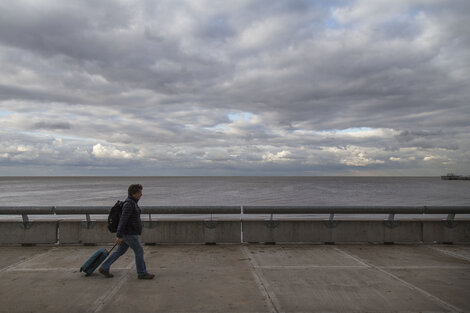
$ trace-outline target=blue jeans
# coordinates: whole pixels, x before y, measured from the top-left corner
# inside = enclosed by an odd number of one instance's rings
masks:
[[[136,263],[137,274],[142,275],[147,274],[146,265],[144,259],[144,253],[143,248],[140,243],[138,235],[123,235],[123,240],[119,246],[116,251],[111,254],[106,261],[102,264],[101,268],[106,271],[109,271],[111,265],[121,256],[127,251],[129,247],[134,251]]]

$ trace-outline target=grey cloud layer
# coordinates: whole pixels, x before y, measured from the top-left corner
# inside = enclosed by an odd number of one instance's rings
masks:
[[[218,1],[1,1],[0,8],[0,119],[2,123],[0,157],[0,170],[9,175],[22,172],[28,165],[38,173],[37,166],[44,165],[53,173],[116,173],[124,167],[129,175],[135,170],[145,174],[324,174],[437,175],[450,171],[465,171],[470,166],[470,147],[466,135],[470,129],[470,73],[469,5],[467,1],[238,1],[231,3]]]

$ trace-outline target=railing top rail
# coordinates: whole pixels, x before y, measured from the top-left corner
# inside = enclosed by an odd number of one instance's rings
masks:
[[[243,213],[246,214],[446,214],[450,213],[461,214],[470,214],[470,206],[243,206]],[[69,215],[78,214],[109,214],[110,206],[0,206],[0,214],[4,215],[27,214],[55,214],[60,215],[65,214]],[[142,213],[147,214],[241,214],[241,206],[142,206]]]
[[[339,214],[436,214],[459,213],[470,213],[470,206],[244,206],[244,214],[261,214],[265,213],[284,214],[332,214],[330,213]]]
[[[54,214],[54,207],[52,206],[0,206],[0,214],[3,215],[29,214],[38,215],[50,215]]]
[[[141,206],[142,212],[144,214],[196,214],[240,214],[241,211],[240,206]],[[56,207],[55,212],[57,215],[64,214],[108,214],[110,210],[110,207],[96,206],[92,207],[80,206],[63,206],[61,207]]]

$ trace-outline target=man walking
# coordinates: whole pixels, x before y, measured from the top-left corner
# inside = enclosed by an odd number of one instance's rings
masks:
[[[144,259],[144,252],[139,240],[142,230],[142,224],[140,216],[141,210],[137,204],[142,196],[142,185],[138,184],[131,184],[128,189],[128,196],[124,203],[116,235],[116,244],[119,244],[118,248],[102,265],[98,271],[107,278],[114,277],[109,271],[111,265],[130,248],[134,251],[136,263],[136,268],[139,279],[153,279],[155,275],[147,273],[146,266]]]

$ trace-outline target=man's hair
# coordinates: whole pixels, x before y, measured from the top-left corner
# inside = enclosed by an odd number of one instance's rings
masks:
[[[137,193],[143,189],[142,185],[140,184],[131,184],[128,189],[128,195],[132,196],[133,195]]]

